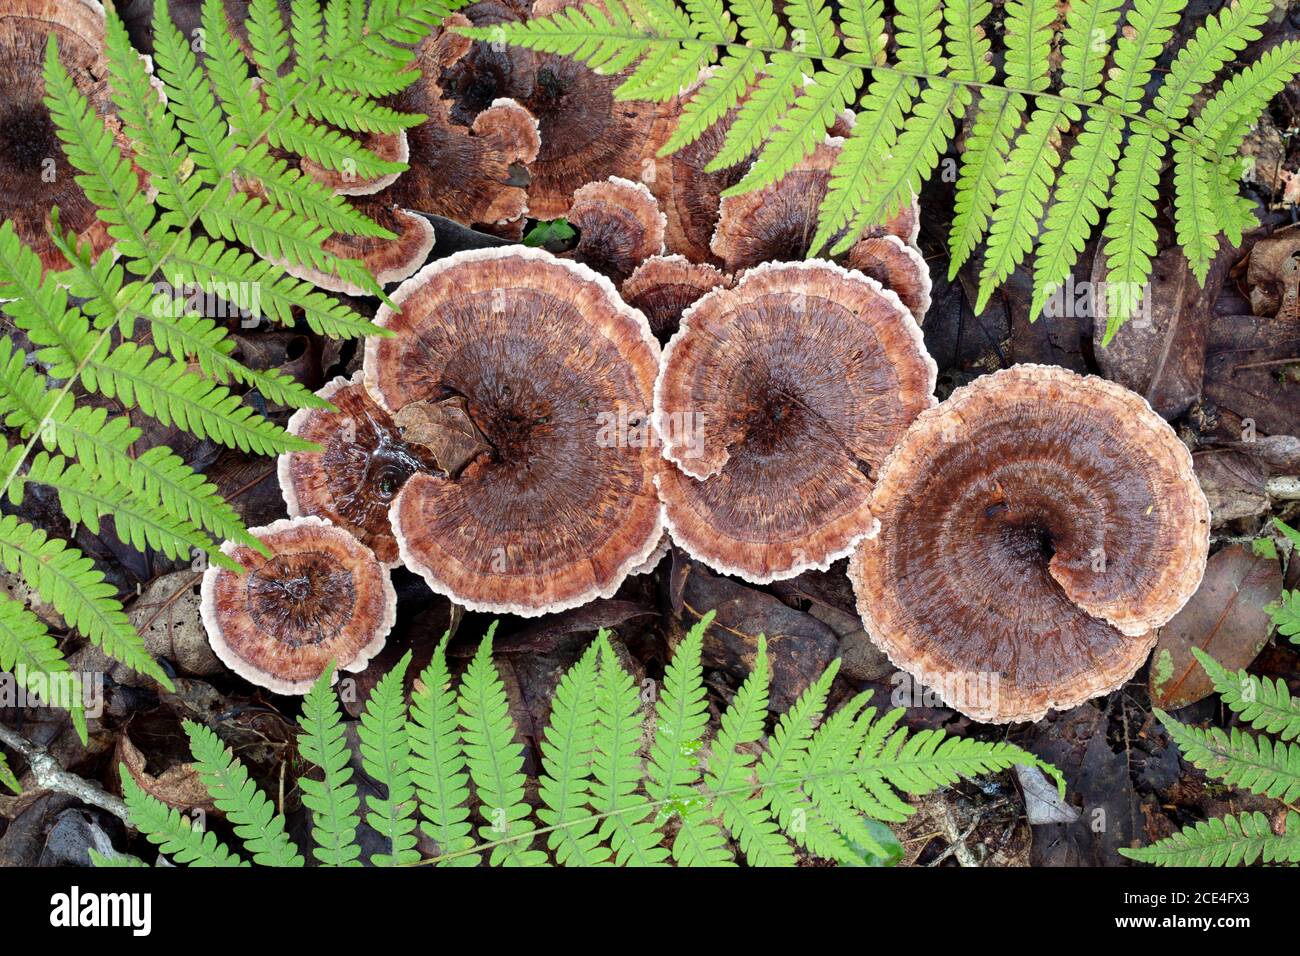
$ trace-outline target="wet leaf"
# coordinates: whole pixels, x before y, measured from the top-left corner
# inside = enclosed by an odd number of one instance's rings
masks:
[[[1232,545],[1210,557],[1203,583],[1184,608],[1160,631],[1149,676],[1149,690],[1154,704],[1165,709],[1179,709],[1207,697],[1214,690],[1210,681],[1189,650],[1196,646],[1232,670],[1250,665],[1268,639],[1271,621],[1264,607],[1278,598],[1283,583],[1277,561],[1256,554],[1242,545]]]

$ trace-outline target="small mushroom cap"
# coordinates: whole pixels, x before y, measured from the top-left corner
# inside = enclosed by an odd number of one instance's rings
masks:
[[[666,216],[666,247],[669,252],[682,255],[692,262],[721,264],[721,259],[713,254],[710,245],[718,220],[721,192],[740,181],[749,166],[748,160],[719,171],[705,171],[722,146],[737,111],[733,110],[703,132],[696,140],[667,156],[656,158],[654,168],[655,176],[650,186]],[[681,107],[689,98],[689,94],[678,101],[676,108],[665,107],[668,117],[680,116]],[[676,119],[665,120],[671,128]]]
[[[318,517],[306,516],[282,520],[249,531],[272,552],[270,558],[230,541],[221,550],[246,569],[244,575],[211,564],[203,574],[201,614],[213,651],[228,667],[251,682],[281,694],[305,694],[333,659],[340,670],[361,671],[382,648],[396,617],[396,595],[388,574],[371,551],[347,532]]]
[[[499,99],[477,116],[470,127],[452,121],[450,100],[444,98],[439,76],[469,49],[467,38],[448,32],[426,37],[416,49],[415,65],[421,78],[386,101],[389,106],[400,111],[425,115],[427,121],[407,131],[410,166],[384,194],[395,204],[404,208],[441,216],[469,225],[494,224],[519,219],[528,209],[527,188],[530,181],[529,165],[536,157],[540,144],[531,114],[514,100]]]
[[[363,178],[324,166],[306,157],[299,159],[299,166],[303,173],[340,195],[354,196],[373,195],[397,181],[401,173],[393,173],[369,179]],[[382,133],[348,134],[379,159],[386,162],[407,163],[409,159],[409,141],[404,129],[393,133]]]
[[[715,232],[711,242],[711,251],[724,262],[726,270],[735,273],[764,262],[802,260],[812,251],[810,244],[817,231],[818,213],[829,185],[831,172],[842,147],[842,139],[827,138],[779,180],[762,188],[722,198]],[[885,224],[865,231],[865,236],[893,234],[909,242],[914,241],[918,222],[911,206],[905,205],[895,217]]]
[[[849,565],[866,631],[897,665],[922,678],[979,675],[986,692],[947,701],[974,719],[997,722],[1040,719],[1050,708],[1066,709],[1121,686],[1145,661],[1159,628],[1189,599],[1201,580],[1208,551],[1210,515],[1186,448],[1143,398],[1113,383],[1051,366],[1022,365],[981,377],[917,419],[889,458],[877,481],[872,504],[881,525],[878,536],[862,544]]]
[[[75,169],[69,164],[44,98],[43,70],[47,39],[52,34],[57,38],[60,59],[76,86],[112,133],[124,157],[131,155],[128,141],[115,114],[108,82],[108,66],[105,54],[105,15],[101,5],[83,0],[6,0],[0,12],[0,219],[11,221],[19,237],[37,253],[45,270],[66,269],[67,263],[48,235],[52,208],[59,207],[61,229],[73,231],[98,256],[113,243],[107,228],[77,182]]]
[[[678,329],[683,312],[714,288],[731,286],[731,278],[712,266],[704,263],[692,263],[680,255],[652,257],[641,264],[622,285],[620,291],[625,301],[645,315],[653,331],[661,340],[674,334]]]
[[[845,265],[876,279],[884,286],[894,291],[920,325],[931,304],[932,282],[928,267],[922,255],[912,246],[892,234],[863,238],[850,249]]]
[[[386,568],[400,564],[396,542],[388,518],[389,507],[409,476],[431,466],[425,455],[405,441],[390,416],[369,397],[359,371],[350,380],[339,376],[316,393],[336,406],[337,411],[312,408],[298,409],[288,421],[289,432],[321,446],[321,451],[283,453],[278,460],[278,481],[290,516],[313,515],[325,518],[360,539]]]
[[[608,281],[585,267],[534,249],[507,248],[461,252],[431,264],[393,293],[400,312],[382,306],[375,321],[397,335],[367,341],[364,368],[368,390],[389,410],[460,396],[489,453],[479,455],[457,475],[416,474],[407,483],[389,513],[404,563],[438,592],[471,609],[532,616],[572,607],[611,593],[657,547],[664,527],[653,480],[660,462],[648,422],[660,350],[641,314],[623,304]]]
[[[391,205],[385,195],[356,200],[357,206],[365,215],[394,234],[396,239],[333,234],[321,244],[321,249],[337,257],[359,261],[381,286],[408,278],[424,264],[435,244],[435,232],[431,222],[416,213]],[[337,275],[300,265],[273,259],[291,275],[312,283],[320,288],[355,296],[371,295],[370,290]]]
[[[580,230],[579,241],[572,253],[572,258],[621,283],[644,261],[663,252],[665,220],[654,197],[646,185],[611,176],[607,181],[589,183],[575,192],[568,222]]]
[[[919,327],[895,295],[870,278],[816,259],[803,263],[763,265],[749,271],[733,289],[715,289],[688,310],[667,349],[656,386],[655,421],[665,457],[678,467],[663,468],[658,482],[674,542],[717,570],[760,583],[791,577],[811,568],[826,568],[875,529],[869,501],[873,480],[891,449],[918,413],[932,406],[937,369],[923,344]]]

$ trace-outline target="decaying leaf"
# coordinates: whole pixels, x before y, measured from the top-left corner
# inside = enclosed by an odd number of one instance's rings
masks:
[[[1184,607],[1160,632],[1150,668],[1149,689],[1153,704],[1169,711],[1192,704],[1214,692],[1211,681],[1189,652],[1192,647],[1200,648],[1231,670],[1248,666],[1269,638],[1270,620],[1264,607],[1279,596],[1283,581],[1278,563],[1241,545],[1231,545],[1211,556],[1201,586]]]

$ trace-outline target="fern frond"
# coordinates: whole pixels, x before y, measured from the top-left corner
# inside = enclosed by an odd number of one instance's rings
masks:
[[[655,731],[647,770],[646,793],[659,806],[657,823],[675,816],[681,821],[672,846],[673,859],[681,865],[724,865],[732,862],[724,834],[702,811],[707,804],[696,789],[701,776],[701,759],[709,717],[701,661],[704,633],[713,621],[713,611],[705,614],[686,634],[676,649],[664,676],[663,687],[656,704]]]
[[[468,805],[469,781],[459,727],[457,695],[450,688],[451,680],[446,661],[446,649],[450,635],[446,633],[435,649],[432,660],[419,677],[411,702],[411,724],[408,728],[411,756],[412,779],[416,787],[425,833],[437,842],[440,856],[459,854],[448,859],[446,864],[477,865],[478,855],[465,852],[474,845]]]
[[[74,547],[11,515],[0,516],[0,562],[11,572],[20,574],[66,621],[107,654],[134,670],[150,677],[169,690],[174,689],[171,680],[149,654],[116,598],[114,589],[90,560]]]
[[[1300,796],[1300,745],[1281,742],[1274,744],[1269,738],[1252,736],[1234,728],[1229,733],[1217,728],[1202,729],[1181,724],[1158,708],[1155,713],[1180,748],[1184,758],[1213,777],[1262,795],[1291,802]]]
[[[304,698],[302,712],[298,718],[299,728],[298,745],[303,758],[321,769],[324,779],[316,780],[304,775],[298,779],[303,804],[312,814],[313,857],[325,866],[360,866],[360,848],[356,842],[360,803],[349,762],[349,754],[337,699],[332,687],[335,670],[331,664]]]
[[[197,828],[179,812],[141,789],[124,765],[119,765],[122,793],[133,824],[152,843],[178,863],[199,867],[245,867],[249,864],[237,856],[212,833]]]
[[[1266,863],[1300,863],[1300,815],[1293,811],[1287,814],[1284,835],[1274,834],[1267,816],[1256,811],[1199,822],[1149,846],[1141,848],[1118,848],[1121,855],[1138,861],[1166,867],[1216,867],[1250,865],[1261,859]]]
[[[43,622],[23,604],[11,598],[0,595],[0,671],[11,673],[28,692],[49,703],[68,707],[79,736],[83,742],[87,740],[83,692],[80,676],[71,670],[57,643]]]
[[[707,790],[714,795],[714,808],[726,828],[736,840],[750,866],[788,866],[794,863],[793,851],[768,811],[766,800],[756,794],[757,787],[753,778],[755,758],[750,748],[762,740],[767,709],[770,678],[766,640],[760,635],[753,668],[722,715],[720,727],[711,747],[705,781]]]
[[[373,690],[360,719],[358,730],[363,767],[370,776],[385,789],[386,797],[368,796],[366,822],[382,837],[390,841],[391,853],[374,855],[371,862],[381,866],[396,866],[419,862],[420,856],[416,848],[415,793],[410,764],[411,751],[406,729],[407,718],[403,682],[411,656],[410,651],[382,677]]]
[[[794,103],[781,119],[777,128],[770,133],[756,160],[742,179],[721,192],[724,197],[761,188],[780,179],[811,153],[825,136],[825,131],[852,100],[861,84],[863,75],[861,69],[835,61],[828,61],[826,68],[816,72],[795,98]]]
[[[843,838],[801,786],[808,763],[808,747],[824,711],[831,682],[840,667],[838,659],[801,694],[794,704],[780,719],[757,768],[757,780],[762,789],[761,799],[767,804],[782,830],[808,851],[824,858],[845,862],[853,860],[853,854]]]
[[[799,93],[806,70],[811,68],[809,59],[787,52],[777,52],[768,58],[765,70],[738,109],[735,120],[728,129],[722,146],[704,168],[710,172],[724,169],[742,162],[761,146],[769,132],[790,107]]]
[[[15,504],[21,503],[23,484],[33,481],[57,491],[62,512],[74,524],[84,524],[92,534],[100,534],[100,518],[112,517],[116,534],[120,540],[141,552],[152,548],[173,559],[190,558],[192,553],[205,552],[217,564],[238,572],[241,566],[221,552],[217,543],[186,519],[176,518],[139,499],[124,485],[104,484],[92,473],[58,455],[52,456],[41,451],[31,459],[24,480],[10,484],[9,497]]]
[[[1110,183],[1120,156],[1120,143],[1125,127],[1124,115],[1137,108],[1155,62],[1171,34],[1186,0],[1138,0],[1128,15],[1125,28],[1115,46],[1113,70],[1107,80],[1101,102],[1105,110],[1089,109],[1084,128],[1062,171],[1055,201],[1048,211],[1043,234],[1036,256],[1030,316],[1039,316],[1047,299],[1065,280],[1109,200]],[[1120,172],[1126,181],[1115,184],[1121,200],[1143,192],[1132,166]]]
[[[599,664],[591,805],[597,813],[605,815],[600,827],[601,838],[607,841],[619,865],[651,866],[664,864],[669,852],[659,845],[661,838],[653,823],[654,808],[639,791],[641,780],[640,750],[643,726],[639,694],[631,677],[620,665],[604,631],[597,637]]]
[[[250,778],[247,771],[217,735],[208,728],[192,721],[184,721],[184,729],[190,741],[196,771],[217,808],[223,812],[257,864],[281,867],[301,867],[304,861],[286,834],[284,819]]]
[[[1283,590],[1277,603],[1269,605],[1268,609],[1272,622],[1278,633],[1290,639],[1292,643],[1300,643],[1300,590]]]
[[[0,786],[9,790],[12,794],[21,795],[22,789],[18,780],[11,769],[3,752],[0,752]]]
[[[554,693],[549,721],[541,744],[542,772],[539,782],[539,796],[543,805],[538,811],[539,820],[553,830],[547,835],[548,845],[561,865],[588,866],[602,865],[609,860],[609,852],[596,832],[597,820],[588,807],[591,797],[590,780],[595,736],[598,644],[593,643],[561,679]]]
[[[1273,680],[1248,674],[1245,670],[1229,671],[1199,648],[1192,648],[1192,653],[1210,678],[1223,703],[1255,729],[1273,734],[1286,741],[1300,739],[1300,702],[1292,697],[1285,682],[1280,679]]]
[[[534,826],[529,817],[529,807],[524,801],[523,749],[516,740],[504,686],[491,658],[495,622],[489,628],[464,676],[460,691],[460,716],[467,766],[482,805],[479,811],[486,823],[479,832],[484,842],[495,842],[490,855],[492,864],[519,865],[540,865],[545,863],[545,853],[532,848]]]

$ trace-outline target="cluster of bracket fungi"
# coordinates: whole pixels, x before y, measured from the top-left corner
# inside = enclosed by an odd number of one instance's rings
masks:
[[[419,79],[391,105],[430,117],[422,125],[369,144],[380,157],[411,164],[406,173],[363,179],[301,166],[393,232],[394,240],[332,238],[325,246],[398,286],[375,319],[393,335],[368,340],[361,371],[320,391],[333,408],[297,411],[289,428],[321,449],[282,456],[278,474],[290,518],[253,530],[268,553],[226,544],[244,574],[212,566],[204,573],[202,615],[216,653],[238,674],[281,693],[304,693],[330,660],[357,672],[381,649],[397,613],[389,571],[401,563],[465,608],[537,616],[613,594],[628,576],[652,569],[671,544],[715,569],[762,585],[847,558],[865,629],[896,664],[914,674],[996,674],[997,694],[955,706],[984,721],[1031,720],[1114,689],[1138,670],[1162,626],[1197,589],[1208,553],[1209,515],[1185,446],[1141,397],[1106,381],[1047,366],[1017,366],[982,377],[936,402],[936,367],[921,336],[931,283],[917,247],[917,206],[861,236],[839,263],[805,258],[840,137],[830,136],[779,181],[756,192],[721,198],[747,167],[705,171],[727,123],[676,153],[659,156],[691,91],[665,104],[623,104],[612,99],[617,82],[562,58],[467,40],[443,30],[419,46]],[[0,39],[13,62],[1,76],[6,130],[23,130],[26,153],[61,156],[38,106],[42,30],[57,29],[79,85],[112,123],[101,50],[75,39],[95,35],[94,3],[18,0],[31,15],[6,14]],[[558,255],[514,245],[455,253],[426,265],[436,240],[423,213],[441,215],[518,242],[527,219],[569,218],[580,239]],[[73,176],[56,176],[65,223],[99,251],[107,242]],[[41,243],[48,189],[10,189],[5,211],[25,240]],[[451,19],[483,25],[529,15],[518,1],[482,0]],[[336,292],[360,293],[332,276],[302,276]],[[181,26],[193,2],[168,0]],[[553,13],[561,0],[538,0],[531,13]],[[48,268],[59,267],[57,250],[39,248]]]

